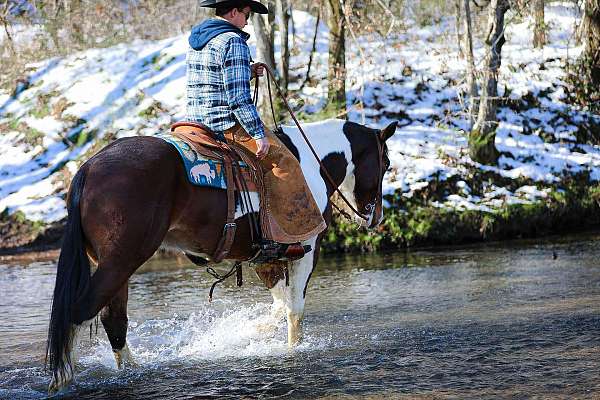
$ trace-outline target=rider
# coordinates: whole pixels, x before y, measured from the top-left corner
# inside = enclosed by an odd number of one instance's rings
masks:
[[[234,141],[257,157],[264,173],[265,197],[261,203],[263,219],[261,224],[263,237],[268,245],[280,245],[283,250],[289,244],[294,244],[316,236],[325,229],[326,224],[316,203],[307,185],[298,161],[280,140],[264,127],[251,97],[250,79],[264,75],[264,67],[252,63],[250,51],[246,42],[250,35],[242,30],[247,24],[252,12],[268,14],[267,8],[258,1],[244,0],[205,0],[199,5],[216,9],[216,17],[207,20],[193,28],[189,40],[190,47],[187,56],[187,99],[186,120],[206,125],[220,137],[224,136],[228,142]]]

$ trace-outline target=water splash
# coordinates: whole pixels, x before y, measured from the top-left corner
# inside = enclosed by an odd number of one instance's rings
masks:
[[[142,367],[152,368],[159,364],[185,363],[226,359],[281,357],[287,356],[290,351],[287,344],[287,328],[285,320],[276,318],[272,312],[271,304],[263,303],[241,306],[225,300],[214,306],[208,306],[185,317],[176,316],[166,319],[152,319],[139,323],[131,323],[128,334],[129,346],[137,363]],[[116,369],[114,358],[108,342],[103,338],[95,338],[90,349],[81,351],[80,365],[84,368],[96,368],[99,364],[105,368]],[[331,344],[332,337],[316,337],[309,334],[306,339],[295,351],[309,351],[323,348]]]

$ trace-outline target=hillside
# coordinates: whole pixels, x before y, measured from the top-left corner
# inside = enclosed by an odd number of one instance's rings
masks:
[[[379,128],[394,120],[401,121],[397,132],[389,144],[392,170],[384,180],[388,218],[377,233],[367,234],[340,221],[329,235],[329,249],[371,249],[429,243],[453,243],[462,241],[536,234],[558,230],[581,223],[592,226],[599,224],[600,147],[593,141],[600,136],[600,117],[568,104],[569,86],[565,80],[565,67],[574,61],[582,49],[574,45],[573,30],[580,19],[570,3],[554,3],[546,8],[550,44],[542,49],[531,49],[531,21],[510,17],[499,83],[501,102],[496,144],[502,155],[496,168],[474,163],[468,156],[466,129],[469,123],[465,110],[464,60],[458,60],[452,23],[445,21],[430,27],[411,26],[407,31],[386,37],[361,37],[357,43],[349,36],[347,49],[349,119]],[[31,65],[27,86],[15,97],[0,91],[0,231],[3,248],[57,240],[66,214],[64,199],[70,178],[84,160],[115,138],[136,135],[155,135],[184,116],[186,34],[157,42],[140,41],[104,49],[95,49]],[[326,99],[327,29],[323,24],[320,29],[312,82],[293,98],[305,118],[317,119]],[[294,12],[296,34],[292,64],[293,74],[303,79],[314,28],[315,19],[306,13]],[[480,43],[476,49],[476,61],[484,57]]]

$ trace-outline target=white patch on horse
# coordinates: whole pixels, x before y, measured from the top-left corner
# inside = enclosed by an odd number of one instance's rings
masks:
[[[352,152],[350,144],[343,132],[343,128],[346,121],[337,119],[331,119],[326,121],[304,124],[302,125],[303,129],[318,155],[321,161],[329,154],[342,153],[347,162],[346,181],[351,175],[353,180],[354,165],[352,161]],[[298,150],[300,156],[300,160],[301,167],[308,185],[322,214],[328,203],[326,185],[320,173],[320,166],[297,127],[289,126],[284,126],[283,130],[289,137]],[[344,193],[352,203],[356,203],[354,197],[354,182],[352,179],[352,186],[349,197],[346,193]]]
[[[259,212],[260,203],[259,194],[256,192],[249,192],[249,197],[252,208],[255,212]],[[242,203],[241,203],[243,199],[240,196],[239,200],[240,200],[236,206],[235,217],[236,219],[240,218],[248,213],[248,210],[242,211]]]

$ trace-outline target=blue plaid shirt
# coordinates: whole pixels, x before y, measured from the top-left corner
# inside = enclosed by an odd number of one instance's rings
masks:
[[[222,133],[239,122],[246,132],[255,139],[259,139],[265,136],[264,128],[257,110],[252,101],[250,85],[251,73],[250,63],[251,55],[246,41],[249,35],[244,37],[234,31],[220,34],[212,39],[199,51],[190,47],[187,54],[187,96],[186,119],[204,124],[217,133]]]

